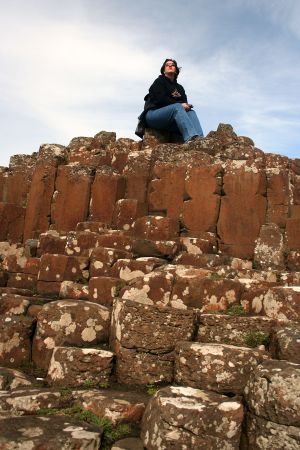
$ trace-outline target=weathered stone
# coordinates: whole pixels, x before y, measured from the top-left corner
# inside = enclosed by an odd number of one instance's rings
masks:
[[[54,297],[58,297],[60,292],[61,284],[61,282],[57,282],[53,281],[54,282],[41,281],[37,281],[37,287],[36,287],[38,295],[44,295],[52,298]]]
[[[291,362],[300,364],[300,325],[291,323],[283,327],[281,326],[276,328],[274,333],[272,337],[271,348],[273,354],[277,359],[286,360]]]
[[[90,192],[92,180],[92,173],[91,169],[74,165],[59,166],[55,185],[55,189],[51,206],[51,220],[57,230],[64,231],[74,230],[77,223],[86,220],[88,213]]]
[[[173,262],[176,264],[194,266],[194,267],[211,269],[212,268],[219,267],[225,265],[229,263],[229,258],[227,255],[213,254],[198,254],[198,255],[185,252],[181,252],[174,258]]]
[[[272,287],[269,289],[267,285],[266,287],[260,288],[254,287],[245,292],[242,296],[241,303],[247,311],[252,312],[255,314],[261,314],[277,320],[286,321],[292,320],[293,321],[299,322],[300,318],[300,301],[299,303],[300,290],[300,286],[290,286]]]
[[[47,408],[53,408],[58,407],[62,405],[64,400],[63,396],[61,392],[54,391],[47,389],[40,389],[26,388],[25,390],[23,386],[23,389],[16,389],[11,392],[7,393],[0,393],[0,412],[13,411],[16,415],[25,414],[33,414],[42,409]]]
[[[292,271],[300,271],[300,252],[298,251],[290,251],[287,257],[287,268]]]
[[[68,256],[64,255],[53,254],[45,254],[41,256],[40,270],[38,276],[38,281],[52,281],[61,282],[66,280],[71,281],[76,281],[79,279],[88,279],[89,275],[88,268],[89,262],[87,257]]]
[[[199,343],[179,342],[176,348],[175,371],[175,380],[178,384],[182,384],[202,389],[204,388],[223,393],[231,393],[240,394],[242,393],[249,378],[251,371],[264,360],[268,358],[267,354],[263,351],[250,349],[245,347],[237,347],[228,345]]]
[[[143,445],[141,439],[137,438],[124,438],[126,439],[122,439],[115,442],[111,448],[111,450],[144,450],[144,446]]]
[[[300,244],[299,230],[300,228],[300,218],[295,219],[291,218],[288,218],[286,224],[286,228],[287,246],[288,246],[290,250],[298,250],[299,252]]]
[[[64,254],[65,252],[65,248],[67,236],[60,236],[58,232],[53,230],[51,230],[46,233],[42,233],[39,237],[39,245],[37,253],[38,257],[48,253],[51,254]]]
[[[112,325],[110,338],[111,342],[111,346],[117,353],[120,346],[131,349],[136,349],[140,351],[150,351],[157,354],[173,351],[178,340],[191,340],[193,336],[195,327],[195,316],[192,310],[184,311],[172,308],[168,308],[160,309],[154,306],[134,301],[115,299],[112,315]]]
[[[98,240],[99,234],[94,232],[86,231],[78,232],[73,236],[67,237],[65,252],[67,255],[82,256],[90,256],[92,249],[99,246]]]
[[[33,450],[37,450],[42,448],[46,450],[52,450],[60,448],[66,448],[82,450],[93,450],[99,448],[101,442],[102,428],[96,427],[74,418],[62,416],[43,417],[29,416],[6,418],[0,420],[0,449],[12,450],[19,448],[29,448]]]
[[[170,302],[172,286],[173,276],[171,273],[156,272],[152,272],[142,277],[132,280],[126,288],[122,291],[121,296],[123,299],[132,300],[141,303],[151,305],[163,306],[168,306]]]
[[[24,297],[16,295],[9,294],[7,295],[2,297],[0,301],[0,315],[7,316],[21,315],[25,315],[30,304],[30,302],[29,298]]]
[[[72,386],[83,385],[84,383],[91,382],[97,384],[108,382],[112,368],[113,353],[108,351],[98,349],[88,348],[64,347],[55,347],[53,351],[48,370],[47,379],[49,383],[53,385]]]
[[[17,254],[13,255],[8,255],[3,259],[2,267],[9,272],[17,273],[21,273],[37,275],[39,270],[40,264],[39,258],[25,256],[24,252],[20,248]]]
[[[214,233],[206,233],[201,237],[181,237],[180,239],[182,250],[189,254],[196,255],[200,255],[204,253],[215,253],[217,250],[217,242]]]
[[[99,236],[99,246],[105,247],[108,248],[114,248],[119,250],[123,250],[129,252],[133,251],[132,250],[132,246],[133,238],[124,234],[124,231],[115,230],[111,230],[109,233],[105,234]]]
[[[11,367],[17,367],[24,363],[28,363],[31,358],[31,343],[30,338],[32,337],[35,320],[32,318],[20,316],[5,316],[0,318],[0,365],[3,365]]]
[[[32,383],[30,379],[23,373],[15,369],[11,369],[3,367],[1,367],[0,370],[0,390],[5,391],[6,389],[6,391],[19,388],[31,386]]]
[[[239,303],[244,287],[240,282],[227,279],[217,280],[213,279],[213,275],[214,274],[210,274],[211,278],[207,276],[209,274],[203,269],[184,269],[179,272],[179,270],[176,271],[176,279],[174,284],[174,288],[172,292],[172,301],[182,301],[185,305],[195,307],[201,308],[201,311],[223,311],[228,309],[231,305]]]
[[[122,384],[131,385],[144,385],[156,383],[170,383],[173,381],[174,361],[174,352],[158,354],[147,353],[119,347],[116,363],[116,371],[117,381]]]
[[[59,295],[60,298],[69,299],[76,299],[74,300],[83,299],[88,299],[89,297],[89,290],[88,285],[81,284],[70,281],[63,281],[60,286],[60,290]]]
[[[119,259],[127,258],[131,258],[132,255],[128,251],[120,250],[115,248],[97,247],[92,252],[90,258],[90,267],[89,269],[90,277],[107,276],[112,275],[112,267],[115,262]]]
[[[145,258],[129,259],[119,259],[114,265],[112,269],[112,274],[117,277],[126,282],[128,282],[138,277],[144,276],[148,273],[152,272],[155,268],[159,267],[166,263],[164,259],[149,257],[143,257]]]
[[[249,317],[212,314],[201,314],[199,328],[197,337],[197,341],[204,343],[224,343],[232,345],[247,346],[255,347],[261,345],[265,345],[269,342],[271,333],[277,323],[274,320],[266,317]]]
[[[35,233],[41,233],[47,231],[50,225],[51,203],[54,191],[57,168],[52,165],[46,165],[45,162],[43,164],[36,167],[32,178],[25,215],[24,234],[24,241],[35,237]]]
[[[246,429],[246,435],[244,443],[242,447],[243,450],[280,450],[285,449],[294,450],[298,450],[300,446],[300,431],[299,427],[289,426],[278,424],[264,419],[251,414],[247,414],[245,427]]]
[[[113,220],[113,214],[116,201],[124,197],[125,189],[125,179],[119,174],[114,171],[110,168],[102,168],[97,170],[91,190],[91,194],[90,211],[92,220],[102,221],[108,224],[111,224]]]
[[[138,217],[145,216],[147,213],[147,209],[146,204],[139,203],[137,199],[121,199],[116,202],[113,217],[113,225],[117,228],[125,231],[129,231]]]
[[[118,296],[119,293],[124,286],[124,282],[118,278],[104,276],[102,277],[98,277],[90,278],[89,283],[89,301],[93,302],[107,306],[111,306],[113,304],[114,298]]]
[[[268,268],[283,269],[285,268],[285,247],[284,242],[283,235],[281,231],[277,225],[273,223],[273,224],[262,225],[260,232],[259,237],[256,242],[256,245],[254,251],[254,256],[255,260],[260,266],[263,270],[267,270]]]
[[[109,391],[90,390],[88,391],[78,391],[74,393],[77,399],[85,410],[91,411],[99,417],[104,417],[111,421],[115,425],[122,423],[138,423],[141,419],[148,401],[148,397],[142,394],[128,391],[125,392],[109,390]]]
[[[28,274],[20,273],[14,273],[9,275],[9,278],[7,284],[8,287],[21,288],[25,289],[34,290],[36,289],[37,279],[37,275]]]
[[[231,255],[243,258],[252,258],[254,249],[254,240],[258,237],[261,226],[264,222],[267,204],[265,196],[266,192],[266,182],[265,175],[260,164],[250,160],[248,161],[234,161],[226,163],[223,181],[223,189],[225,194],[221,199],[221,205],[218,223],[218,233],[223,243],[220,248]],[[235,226],[231,226],[234,222]]]
[[[75,232],[86,231],[88,231],[93,233],[97,233],[101,234],[107,232],[108,230],[108,225],[102,222],[92,221],[90,221],[86,222],[79,222],[76,226]]]
[[[176,253],[178,249],[178,243],[175,241],[155,241],[144,239],[135,239],[132,244],[132,252],[136,255],[140,257],[148,257],[169,258],[173,258]]]
[[[4,241],[5,240],[12,242],[12,243],[21,242],[23,237],[25,211],[25,207],[10,203],[0,203],[0,240]]]
[[[251,373],[245,391],[246,400],[251,412],[256,415],[270,421],[289,426],[300,426],[300,407],[299,403],[300,393],[300,365],[291,363],[284,361],[270,360],[264,362]]]
[[[27,201],[27,196],[30,188],[30,184],[32,179],[32,175],[35,167],[37,157],[36,153],[31,155],[15,155],[10,158],[9,169],[7,176],[7,188],[6,199],[7,203],[14,204],[20,206],[25,206]]]
[[[277,224],[281,229],[285,227],[289,211],[290,182],[289,169],[289,161],[287,157],[271,154],[265,154],[267,184],[268,200],[267,209],[267,223],[272,223]]]
[[[185,186],[186,198],[183,205],[183,210],[182,219],[185,226],[193,237],[194,236],[201,235],[201,233],[210,231],[215,232],[216,228],[220,205],[221,183],[221,177],[222,169],[220,165],[209,165],[203,164],[198,167],[189,167],[186,174]]]
[[[132,229],[132,235],[142,239],[147,239],[155,241],[158,240],[171,240],[179,236],[179,223],[177,220],[166,217],[160,216],[146,216],[137,219],[134,223]]]
[[[97,344],[108,340],[109,327],[110,323],[110,313],[108,309],[103,306],[90,302],[60,300],[51,302],[44,306],[38,317],[38,321],[36,333],[33,342],[33,361],[39,367],[47,369],[53,350],[55,346],[70,345],[84,346],[85,345]]]
[[[143,417],[141,438],[145,447],[150,450],[163,450],[180,449],[184,450],[205,448],[212,449],[238,449],[241,431],[241,425],[243,418],[243,406],[239,401],[211,392],[194,389],[189,387],[172,386],[161,389],[149,402]]]

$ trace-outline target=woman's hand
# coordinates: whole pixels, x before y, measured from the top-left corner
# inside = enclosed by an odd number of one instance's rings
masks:
[[[182,103],[183,108],[187,111],[189,111],[191,109],[188,103]]]

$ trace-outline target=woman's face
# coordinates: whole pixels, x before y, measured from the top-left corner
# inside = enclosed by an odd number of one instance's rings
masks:
[[[169,60],[165,63],[164,73],[167,74],[176,74],[176,67],[173,61]]]

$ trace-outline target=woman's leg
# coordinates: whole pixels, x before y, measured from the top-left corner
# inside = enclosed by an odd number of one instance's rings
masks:
[[[188,116],[192,123],[196,131],[198,136],[202,137],[204,136],[202,128],[199,120],[195,111],[193,110],[191,110],[187,112]]]
[[[195,136],[204,136],[199,122],[199,126],[195,127],[192,121],[187,113],[180,102],[175,104],[170,105],[154,110],[149,110],[146,114],[146,121],[148,126],[152,128],[159,129],[164,129],[169,130],[175,120],[177,126],[179,130],[182,135],[185,142],[189,140]],[[202,133],[200,135],[200,128]]]

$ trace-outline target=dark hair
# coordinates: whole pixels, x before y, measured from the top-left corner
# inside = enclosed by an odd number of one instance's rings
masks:
[[[176,69],[175,79],[177,79],[178,76],[181,68],[178,67],[177,63],[174,59],[170,58],[167,58],[164,62],[160,70],[160,73],[163,75],[164,74],[165,66],[168,61],[172,61],[175,65]]]

